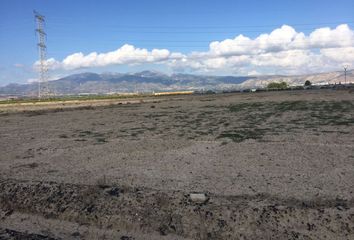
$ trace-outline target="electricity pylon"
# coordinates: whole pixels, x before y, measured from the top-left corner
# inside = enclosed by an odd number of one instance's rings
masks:
[[[346,80],[347,76],[347,70],[349,66],[347,65],[342,66],[344,67],[344,73],[345,81],[345,85],[347,82]]]
[[[38,37],[38,41],[37,45],[39,53],[39,70],[38,91],[38,98],[40,99],[44,96],[45,96],[49,95],[48,80],[48,68],[46,59],[47,55],[46,38],[46,34],[44,30],[45,21],[45,17],[34,10],[33,12],[34,14],[36,24],[36,28],[35,30]]]

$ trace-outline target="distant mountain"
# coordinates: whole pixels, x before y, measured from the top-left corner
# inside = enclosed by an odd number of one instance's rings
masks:
[[[57,94],[69,94],[92,93],[103,94],[117,92],[142,92],[165,91],[186,90],[219,89],[226,85],[236,86],[246,80],[252,79],[254,77],[214,76],[206,76],[187,74],[179,74],[167,75],[159,72],[147,71],[142,71],[142,72],[123,74],[119,73],[104,73],[100,74],[92,73],[83,73],[70,75],[66,77],[55,80],[48,83],[49,89],[53,91]],[[10,84],[4,87],[0,87],[0,94],[17,95],[36,95],[37,91],[37,83],[32,83],[30,84]]]
[[[310,81],[314,84],[322,84],[338,82],[344,82],[344,77],[343,72],[335,72],[316,74],[293,76],[239,76],[208,76],[188,74],[177,74],[167,75],[159,72],[151,71],[142,71],[142,72],[123,74],[119,73],[105,73],[99,74],[90,72],[70,75],[48,83],[49,89],[57,94],[78,94],[82,93],[99,94],[113,93],[136,92],[170,91],[183,90],[235,90],[249,88],[262,87],[266,86],[269,82],[277,82],[284,81],[292,85],[303,85],[306,80]],[[0,95],[36,95],[38,86],[36,82],[29,84],[10,84],[0,88]],[[347,72],[347,80],[354,83],[354,70]]]
[[[309,80],[312,83],[316,85],[320,85],[340,83],[344,83],[344,71],[336,71],[334,72],[321,73],[313,74],[302,75],[286,76],[277,75],[269,76],[258,76],[255,78],[244,81],[240,86],[242,88],[254,88],[267,86],[268,83],[273,82],[279,82],[283,81],[288,83],[291,86],[296,86],[303,85],[305,81]],[[347,72],[347,83],[351,82],[354,83],[354,70],[352,70]]]

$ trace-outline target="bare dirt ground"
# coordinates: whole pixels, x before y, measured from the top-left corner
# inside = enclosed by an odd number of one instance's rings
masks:
[[[354,94],[347,91],[322,91],[311,91],[273,92],[167,97],[151,102],[73,109],[54,108],[3,110],[0,114],[0,239],[277,239],[354,239]],[[203,204],[190,201],[189,193],[206,193],[208,201]]]

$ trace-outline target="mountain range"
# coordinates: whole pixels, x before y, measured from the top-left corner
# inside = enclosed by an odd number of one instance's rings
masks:
[[[344,83],[344,72],[333,72],[303,75],[284,76],[280,75],[250,76],[211,76],[187,74],[176,74],[168,75],[163,73],[152,71],[141,71],[143,72],[121,74],[123,73],[104,73],[100,74],[88,72],[70,75],[59,79],[48,82],[49,89],[59,95],[70,94],[80,94],[84,93],[91,94],[123,93],[130,92],[146,92],[192,90],[211,90],[215,91],[232,90],[236,90],[265,87],[269,82],[286,82],[291,86],[296,86],[303,85],[306,80],[310,81],[314,84],[332,84],[341,82]],[[10,84],[0,88],[0,95],[37,95],[38,83],[30,83],[28,84]],[[347,82],[354,82],[354,70],[347,71]]]

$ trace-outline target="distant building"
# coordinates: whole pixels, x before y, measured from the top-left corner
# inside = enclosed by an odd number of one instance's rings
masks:
[[[170,95],[177,95],[192,94],[195,92],[193,91],[176,91],[174,92],[160,92],[154,93],[155,96]]]

